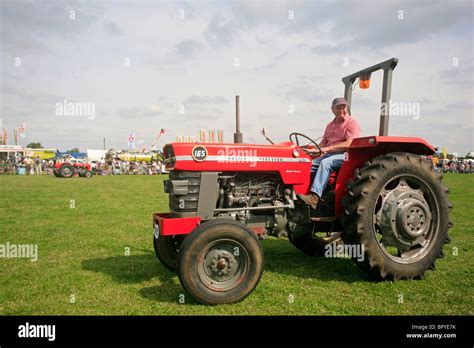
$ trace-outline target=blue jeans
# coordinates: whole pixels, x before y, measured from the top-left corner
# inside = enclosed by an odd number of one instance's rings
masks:
[[[335,153],[327,153],[322,156],[317,158],[312,161],[311,174],[316,172],[310,191],[316,194],[321,197],[324,190],[328,182],[331,172],[340,168],[344,160],[344,153],[333,154]]]

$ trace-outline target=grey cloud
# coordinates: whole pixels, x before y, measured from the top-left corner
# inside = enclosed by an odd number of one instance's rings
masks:
[[[194,57],[198,50],[202,48],[203,46],[198,42],[194,40],[185,40],[178,43],[175,48],[177,54],[185,58],[190,58]]]
[[[227,98],[220,96],[205,96],[193,95],[185,99],[183,103],[186,104],[224,104],[228,103],[228,102]]]
[[[266,43],[269,41],[263,38],[258,35],[255,36],[255,41],[262,45],[268,44]]]
[[[119,110],[117,112],[120,118],[129,119],[137,119],[148,118],[157,117],[159,113],[160,112],[150,109],[152,108],[146,108],[138,106],[134,106],[136,107],[132,107]]]
[[[322,45],[318,45],[311,48],[311,52],[315,54],[321,55],[330,54],[340,53],[342,51],[349,50],[350,46],[346,43],[339,45],[326,45],[328,44]]]
[[[270,70],[273,68],[285,58],[288,56],[288,51],[286,51],[281,54],[276,56],[271,59],[270,63],[262,65],[252,68],[253,71],[257,71]]]
[[[60,1],[45,1],[39,2],[15,1],[2,1],[0,4],[1,33],[1,39],[4,49],[20,54],[33,53],[44,53],[49,51],[45,42],[50,38],[63,39],[69,39],[77,37],[81,32],[96,22],[98,17],[90,12],[100,11],[97,6],[93,4],[84,5],[78,2],[74,1],[67,3]],[[71,11],[74,11],[75,19],[70,18]]]
[[[471,101],[467,101],[463,100],[455,103],[451,103],[446,105],[445,110],[454,110],[452,109],[460,110],[464,110],[466,111],[471,110],[471,114],[473,114],[474,110],[474,103]]]
[[[312,104],[317,103],[327,103],[333,96],[331,92],[327,89],[320,87],[318,88],[307,80],[297,79],[291,83],[280,86],[280,90],[284,92],[279,94],[282,95],[289,101],[297,100]]]
[[[448,84],[466,88],[467,87],[472,89],[474,84],[474,59],[465,63],[461,61],[459,66],[454,66],[449,69],[447,69],[440,71],[439,76],[442,81]]]
[[[118,26],[115,22],[110,21],[106,21],[104,24],[106,30],[109,34],[119,36],[123,36],[124,34],[123,32]]]
[[[219,47],[230,46],[233,42],[238,32],[238,29],[234,20],[231,16],[225,16],[221,14],[213,16],[209,22],[205,32],[204,31],[204,36],[207,41],[211,46],[215,47]]]
[[[322,30],[323,25],[331,25],[332,28],[327,38],[339,44],[323,44],[313,48],[314,53],[327,54],[343,50],[366,47],[374,49],[380,49],[391,45],[411,43],[432,37],[438,33],[445,30],[472,31],[472,15],[473,7],[472,2],[452,2],[448,7],[444,1],[416,2],[403,1],[381,3],[377,1],[356,2],[351,3],[340,1],[336,2],[305,2],[295,5],[295,19],[287,24],[283,30],[286,32],[313,31],[317,33]],[[403,11],[403,19],[398,19],[399,11]]]

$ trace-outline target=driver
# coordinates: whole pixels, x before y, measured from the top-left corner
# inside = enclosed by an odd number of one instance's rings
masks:
[[[307,195],[297,194],[298,198],[315,210],[328,181],[331,172],[340,168],[344,159],[344,153],[349,147],[353,139],[360,136],[360,127],[357,121],[349,115],[348,104],[344,98],[340,97],[334,99],[332,103],[332,111],[335,117],[326,127],[323,138],[319,145],[322,151],[321,156],[313,160],[311,170],[311,174],[316,172],[309,194]]]

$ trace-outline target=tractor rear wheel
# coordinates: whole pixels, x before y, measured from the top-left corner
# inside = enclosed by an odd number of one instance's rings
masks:
[[[74,176],[75,170],[73,166],[71,164],[65,163],[64,165],[63,163],[59,169],[59,172],[60,176],[66,178],[70,178]]]
[[[243,300],[255,289],[262,275],[264,264],[263,250],[256,235],[243,224],[229,219],[217,219],[203,223],[187,236],[183,243],[178,256],[178,270],[181,283],[187,292],[199,303],[211,305],[233,303]]]
[[[344,214],[342,221],[345,230],[342,236],[345,243],[362,246],[363,257],[353,257],[358,266],[375,278],[396,280],[422,278],[427,269],[435,270],[435,260],[443,256],[443,246],[451,241],[447,231],[452,225],[449,219],[449,212],[453,208],[447,197],[448,189],[440,183],[442,177],[433,171],[431,161],[410,153],[390,153],[368,161],[361,169],[356,170],[353,180],[347,184],[348,194],[343,200]]]
[[[91,171],[85,171],[84,176],[84,177],[89,178],[91,178],[93,174],[92,173]]]
[[[319,236],[318,235],[312,236],[312,234],[308,233],[301,235],[295,235],[290,233],[288,237],[289,241],[298,249],[307,255],[315,257],[324,256],[326,251],[327,246],[333,243],[337,243],[338,244],[342,243],[341,236],[341,232],[334,232],[324,236],[323,235]]]
[[[153,244],[156,256],[162,264],[172,272],[176,272],[178,267],[178,256],[181,245],[186,235],[164,236],[160,235],[155,226],[155,231],[154,235]]]

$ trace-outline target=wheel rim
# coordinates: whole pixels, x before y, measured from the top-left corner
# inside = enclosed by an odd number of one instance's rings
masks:
[[[71,174],[71,169],[67,167],[66,167],[62,169],[63,175],[67,176]]]
[[[390,179],[383,187],[379,194],[374,207],[373,218],[374,233],[382,251],[394,261],[405,264],[416,262],[424,257],[432,247],[439,230],[439,204],[431,187],[420,177],[413,175],[401,175]]]
[[[200,255],[198,263],[198,270],[199,278],[206,287],[214,291],[228,291],[236,287],[245,280],[245,276],[249,269],[250,259],[246,250],[241,244],[234,240],[226,239],[220,239],[209,244],[205,250]]]

